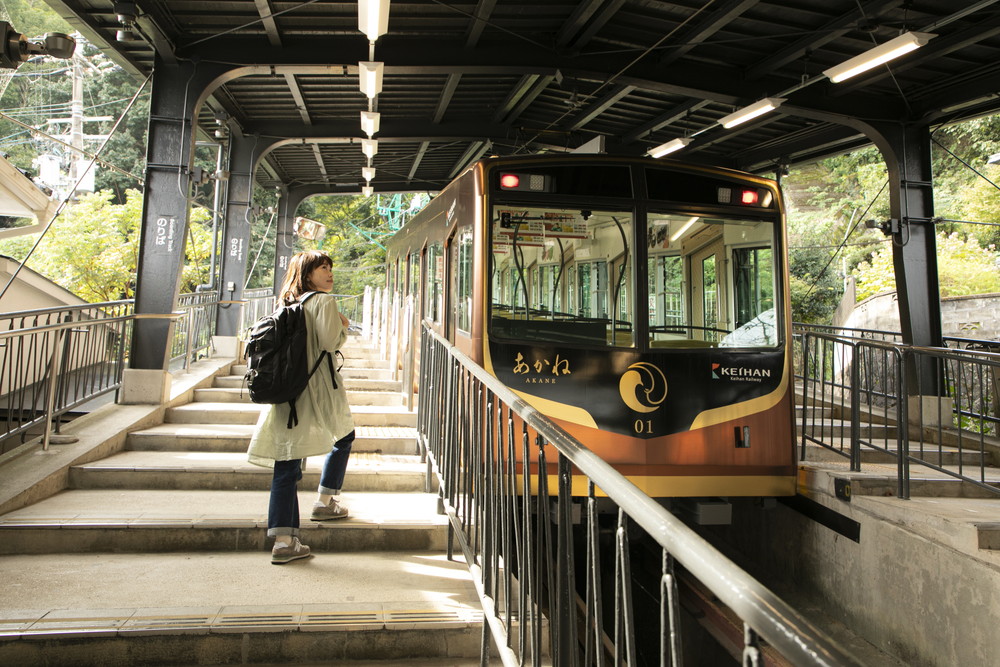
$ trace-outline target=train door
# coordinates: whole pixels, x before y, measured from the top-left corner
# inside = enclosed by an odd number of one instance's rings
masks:
[[[690,272],[692,323],[694,327],[693,338],[715,342],[728,331],[728,317],[726,305],[725,257],[723,241],[719,240],[691,255],[689,268]]]

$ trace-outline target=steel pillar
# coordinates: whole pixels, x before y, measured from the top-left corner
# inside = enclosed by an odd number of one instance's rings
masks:
[[[144,370],[166,370],[174,323],[168,319],[142,316],[171,314],[175,309],[180,285],[190,208],[189,166],[193,149],[193,129],[194,107],[201,93],[222,70],[219,66],[187,63],[168,64],[157,56],[152,81],[143,208],[136,287],[135,310],[138,316],[133,329],[129,368]]]
[[[251,225],[249,213],[252,201],[254,170],[259,155],[257,137],[245,137],[237,128],[231,128],[229,162],[230,172],[225,205],[225,234],[222,252],[220,293],[222,301],[236,302],[242,299],[246,279],[247,259],[250,253]],[[216,331],[218,336],[234,336],[238,334],[241,321],[241,309],[233,303],[219,307],[216,324]]]
[[[928,126],[913,124],[879,124],[871,124],[879,136],[872,138],[883,153],[888,169],[890,201],[890,218],[887,228],[893,242],[893,253],[901,331],[905,343],[920,346],[938,347],[942,345],[942,325],[934,222],[930,132]],[[943,389],[940,375],[932,360],[926,359],[926,367],[909,368],[908,390],[911,394],[942,395]]]

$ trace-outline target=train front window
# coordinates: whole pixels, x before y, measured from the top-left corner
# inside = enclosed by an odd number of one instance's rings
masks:
[[[776,275],[775,226],[770,220],[706,217],[652,212],[649,217],[648,248],[649,342],[651,348],[721,347],[750,347],[773,348],[781,342],[775,316]]]
[[[632,212],[579,209],[497,205],[492,208],[492,308],[490,318],[491,336],[529,341],[627,347],[634,345],[633,228]]]

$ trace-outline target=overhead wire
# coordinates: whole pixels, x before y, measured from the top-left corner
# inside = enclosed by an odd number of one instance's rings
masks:
[[[813,282],[806,293],[802,298],[804,300],[813,292],[817,285],[839,253],[845,246],[846,242],[857,229],[859,225],[863,223],[868,212],[888,186],[889,182],[887,178],[880,189],[868,204],[864,211],[846,234],[840,244],[836,245],[836,250],[832,253],[826,264],[815,276]]]
[[[152,77],[151,72],[142,83],[104,140],[87,167],[80,171],[80,176],[71,191],[66,194],[39,235],[32,247],[11,274],[10,278],[0,293],[0,300],[5,295],[22,269],[38,247],[73,196],[94,165],[133,107]]]

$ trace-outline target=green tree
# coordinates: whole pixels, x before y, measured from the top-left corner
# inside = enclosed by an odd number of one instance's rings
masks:
[[[1000,272],[997,265],[997,255],[993,247],[984,248],[973,238],[964,238],[958,233],[940,234],[936,236],[939,286],[941,297],[1000,292]],[[857,289],[857,297],[859,301],[876,294],[895,290],[892,247],[888,244],[872,255],[871,260],[861,263],[855,270]]]
[[[142,196],[137,190],[129,190],[124,204],[113,204],[111,191],[104,191],[83,196],[77,204],[67,208],[48,233],[28,262],[29,267],[91,303],[133,298],[138,256],[138,245],[142,206]],[[186,261],[182,276],[181,292],[189,292],[208,280],[208,257],[212,241],[210,232],[204,224],[211,217],[205,209],[197,208],[192,211],[186,248]],[[0,241],[0,253],[19,259],[25,257],[35,238],[31,236]]]
[[[326,196],[313,198],[314,213],[312,217],[326,226],[328,230],[326,235],[321,241],[297,240],[303,249],[318,248],[328,253],[334,263],[335,291],[340,294],[361,294],[366,286],[379,286],[384,284],[386,256],[384,242],[388,235],[388,227],[377,214],[375,197]]]

